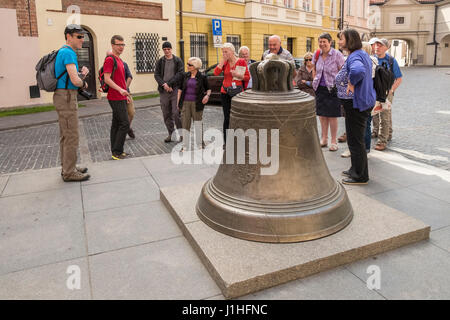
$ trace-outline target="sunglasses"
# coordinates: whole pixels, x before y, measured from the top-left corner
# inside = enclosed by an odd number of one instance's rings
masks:
[[[187,63],[187,67],[188,66],[192,67],[195,66],[189,63]]]
[[[305,63],[307,61],[312,61],[312,59],[304,59]]]
[[[76,35],[77,39],[84,39],[84,35],[77,35],[77,37]]]
[[[125,47],[125,44],[112,44],[118,46]]]

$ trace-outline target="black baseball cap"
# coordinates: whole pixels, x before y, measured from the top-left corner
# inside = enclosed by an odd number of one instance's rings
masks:
[[[69,34],[75,33],[84,34],[88,33],[79,25],[75,24],[71,24],[67,25],[64,31],[64,35]]]
[[[167,41],[163,43],[162,46],[163,50],[165,48],[172,48],[172,46],[170,42]]]

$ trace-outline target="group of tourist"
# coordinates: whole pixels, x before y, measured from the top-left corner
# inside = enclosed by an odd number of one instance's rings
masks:
[[[385,39],[373,39],[367,43],[362,42],[358,32],[352,28],[339,32],[339,50],[332,48],[332,36],[326,32],[318,37],[319,48],[315,53],[307,52],[304,56],[304,62],[300,69],[294,72],[294,82],[298,88],[316,97],[316,111],[321,127],[320,141],[321,147],[328,147],[328,130],[331,135],[330,151],[338,151],[338,142],[347,141],[349,151],[342,156],[351,156],[351,167],[343,172],[345,184],[367,184],[369,179],[367,157],[372,137],[379,137],[375,150],[384,150],[388,141],[392,138],[392,128],[391,107],[394,93],[400,84],[402,75],[396,60],[388,55],[389,42]],[[162,112],[168,135],[164,140],[167,144],[175,139],[179,141],[189,141],[189,137],[176,135],[175,127],[189,133],[192,121],[201,123],[204,106],[208,103],[211,93],[206,76],[200,70],[203,63],[199,57],[188,58],[186,73],[181,59],[173,54],[171,43],[166,41],[162,46],[165,55],[157,61],[154,75],[158,85]],[[75,50],[81,47],[85,32],[79,25],[69,25],[65,30],[66,45],[59,51],[55,64],[55,73],[60,75],[54,97],[54,104],[59,116],[62,175],[64,181],[83,181],[89,179],[87,168],[76,167],[78,140],[78,123],[76,98],[77,88],[88,88],[85,79],[89,71],[84,67],[79,73]],[[132,77],[128,67],[120,58],[125,46],[122,36],[114,35],[111,40],[112,49],[108,53],[103,66],[104,82],[109,88],[107,98],[113,113],[110,137],[112,157],[116,161],[129,156],[123,150],[126,134],[134,139],[134,133],[130,126],[134,113],[129,87]],[[224,78],[220,91],[224,118],[223,125],[224,142],[229,125],[232,97],[253,86],[248,66],[252,63],[249,47],[244,46],[238,49],[238,55],[232,43],[225,43],[222,48],[222,57],[214,70],[214,75],[223,74]],[[394,74],[395,81],[389,91],[379,99],[374,84],[377,65],[383,65]],[[294,64],[293,55],[281,46],[280,36],[274,35],[269,38],[269,49],[262,54],[262,59],[272,53]],[[345,117],[345,133],[337,139],[338,119],[341,115]],[[369,131],[373,113],[373,132]],[[200,141],[197,147],[204,148],[204,142]]]

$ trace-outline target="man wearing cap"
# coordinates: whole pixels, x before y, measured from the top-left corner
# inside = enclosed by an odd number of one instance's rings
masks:
[[[61,175],[65,182],[76,181],[84,181],[89,179],[90,175],[86,173],[88,169],[76,166],[77,160],[77,152],[79,141],[77,107],[78,109],[77,96],[78,88],[88,88],[85,79],[89,71],[84,65],[80,73],[78,73],[78,62],[75,50],[81,49],[83,44],[85,31],[79,25],[71,24],[66,27],[64,32],[66,43],[58,52],[55,61],[55,75],[58,79],[57,86],[53,96],[53,102],[58,115],[58,119],[60,131],[60,156],[62,168]]]
[[[162,46],[165,55],[159,59],[156,65],[154,76],[158,84],[158,90],[160,94],[160,102],[164,120],[169,136],[164,140],[167,144],[172,141],[172,134],[174,131],[174,123],[178,130],[182,128],[181,120],[177,104],[177,95],[179,84],[184,72],[184,68],[182,60],[178,57],[172,54],[172,43],[165,41]]]
[[[391,89],[388,94],[387,99],[392,106],[394,91],[398,88],[402,81],[402,74],[395,58],[390,56],[387,52],[390,46],[387,39],[375,39],[375,53],[377,56],[379,65],[386,65],[390,70],[392,62],[392,70],[395,80]],[[392,115],[391,108],[387,109],[384,109],[373,117],[373,127],[374,127],[372,135],[374,137],[378,137],[378,140],[374,150],[382,151],[386,149],[387,142],[392,139]]]

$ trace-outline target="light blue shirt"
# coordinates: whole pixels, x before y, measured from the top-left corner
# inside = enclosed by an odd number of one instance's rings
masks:
[[[77,71],[78,69],[78,65],[77,56],[74,50],[70,46],[64,45],[59,51],[56,58],[55,63],[55,76],[58,77],[66,70],[66,65],[71,64],[75,64]],[[68,85],[67,89],[79,89],[74,85],[73,85],[67,72],[57,81],[57,89],[66,89],[66,81],[68,78]]]

